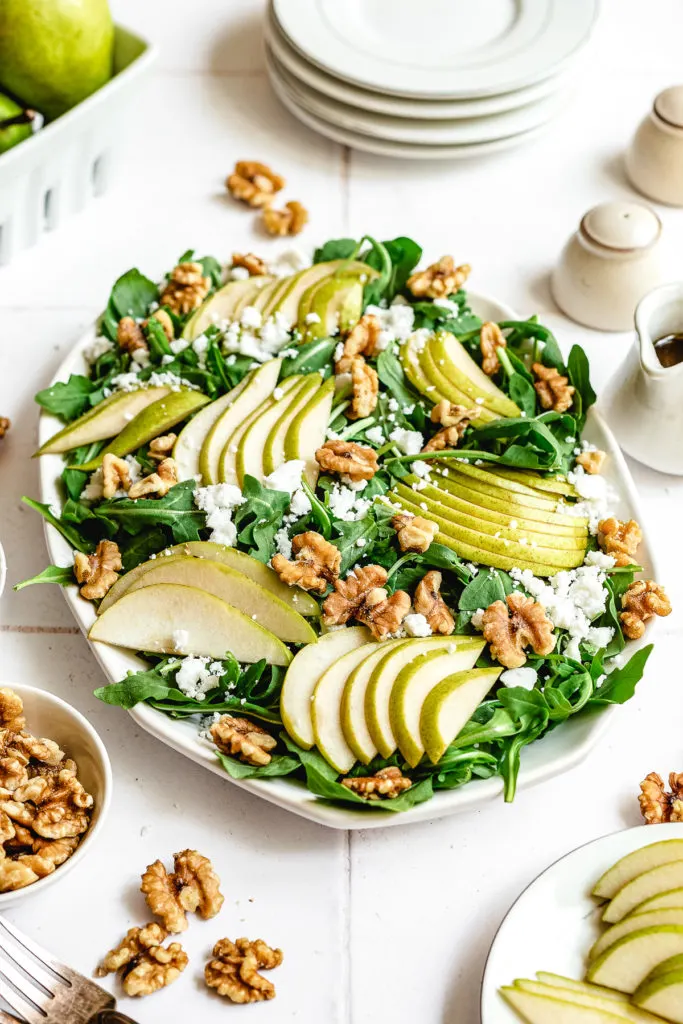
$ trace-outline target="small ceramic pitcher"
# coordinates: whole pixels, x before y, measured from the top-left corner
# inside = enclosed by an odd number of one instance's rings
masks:
[[[667,336],[683,334],[683,283],[673,283],[654,289],[640,301],[635,313],[636,339],[633,347],[610,381],[599,402],[599,407],[622,448],[637,460],[658,471],[683,476],[683,362],[668,366],[661,365],[654,342]]]

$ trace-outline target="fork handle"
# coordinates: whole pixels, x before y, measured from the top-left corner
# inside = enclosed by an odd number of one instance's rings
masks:
[[[95,1015],[90,1022],[90,1024],[136,1024],[136,1022],[131,1018],[116,1010],[112,1010],[106,1009]]]

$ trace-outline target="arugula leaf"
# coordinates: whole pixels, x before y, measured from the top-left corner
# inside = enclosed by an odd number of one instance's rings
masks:
[[[380,352],[377,361],[377,373],[381,382],[385,385],[390,395],[396,399],[401,406],[414,405],[418,400],[418,396],[411,388],[406,378],[401,365],[397,357],[390,349],[387,348]]]
[[[89,445],[85,445],[68,452],[66,456],[68,465],[63,469],[61,477],[68,497],[75,501],[78,501],[88,478],[88,474],[70,467],[73,465],[85,464],[98,455],[107,441],[99,441]]]
[[[14,585],[13,590],[18,591],[29,585],[44,583],[54,583],[62,586],[66,586],[75,582],[74,572],[72,566],[62,567],[54,565],[50,565],[40,573],[33,577],[20,582]]]
[[[246,502],[235,509],[234,522],[238,532],[238,541],[246,548],[253,557],[264,563],[268,562],[274,550],[274,536],[281,527],[283,517],[290,504],[290,496],[287,492],[266,488],[254,477],[246,474],[242,491]]]
[[[502,570],[482,568],[473,578],[462,591],[458,604],[459,610],[475,612],[479,609],[485,609],[498,600],[505,601],[506,596],[513,591],[513,582],[510,576]]]
[[[144,333],[148,343],[150,355],[153,362],[160,363],[163,356],[173,354],[166,334],[160,322],[156,318],[150,317],[144,329]]]
[[[62,534],[72,547],[81,552],[90,553],[95,549],[95,544],[72,525],[63,521],[52,512],[49,505],[38,502],[26,496],[22,496],[22,502],[39,513],[45,520]]]
[[[556,339],[550,330],[539,323],[537,317],[533,316],[526,321],[499,321],[501,329],[510,331],[507,340],[509,346],[520,347],[523,342],[528,341],[533,342],[532,361],[541,361],[544,365],[553,366],[564,374],[565,368],[560,349]],[[539,342],[542,346],[541,352],[537,351]]]
[[[213,289],[221,287],[223,274],[221,265],[215,257],[211,256],[206,256],[196,260],[202,267],[204,276],[209,278]]]
[[[422,248],[410,237],[400,236],[383,244],[392,262],[392,275],[389,287],[392,297],[404,290],[408,278],[422,257]]]
[[[358,250],[358,241],[348,238],[330,240],[320,247],[315,250],[313,257],[313,264],[341,259],[345,260],[354,258]]]
[[[636,686],[642,677],[646,663],[653,649],[653,645],[649,644],[634,653],[628,662],[623,667],[616,669],[608,675],[604,683],[596,689],[589,702],[592,705],[622,704],[634,696]]]
[[[118,314],[118,319],[127,316],[140,319],[147,315],[150,304],[158,299],[158,290],[156,284],[146,277],[136,268],[131,268],[114,283],[107,308]]]
[[[411,589],[424,576],[427,569],[435,568],[453,572],[459,581],[467,584],[471,578],[471,574],[453,550],[436,542],[431,544],[426,553],[409,552],[403,555],[391,568],[388,575],[388,583],[395,589]]]
[[[285,358],[282,363],[279,379],[282,380],[296,374],[306,374],[325,369],[327,377],[332,371],[331,362],[334,351],[338,343],[338,338],[331,339],[327,338],[319,338],[299,346],[296,356]]]
[[[588,359],[583,349],[578,345],[574,345],[570,352],[567,365],[567,370],[570,383],[575,389],[575,393],[573,397],[573,408],[579,421],[582,426],[589,408],[595,403],[597,397],[591,385]]]
[[[289,775],[301,768],[300,762],[295,758],[279,754],[272,754],[268,764],[261,766],[250,765],[224,754],[216,750],[216,755],[226,772],[234,779],[255,778],[280,777]]]
[[[172,689],[159,675],[156,669],[150,671],[134,673],[119,682],[97,688],[94,692],[94,696],[105,703],[129,710],[138,704],[151,698],[163,699],[167,697]]]
[[[111,499],[103,502],[93,510],[96,517],[116,522],[126,533],[137,534],[151,525],[161,525],[170,527],[176,543],[199,539],[199,530],[205,526],[206,515],[194,506],[194,492],[196,484],[193,479],[174,485],[165,497],[154,499],[133,500],[126,498]]]
[[[122,569],[124,573],[149,559],[151,555],[163,550],[167,545],[167,535],[161,527],[153,526],[134,535],[121,537],[117,540],[122,559]]]
[[[67,382],[58,382],[39,392],[35,396],[35,401],[48,412],[68,422],[77,418],[90,408],[89,396],[96,390],[96,384],[85,376],[72,374]]]

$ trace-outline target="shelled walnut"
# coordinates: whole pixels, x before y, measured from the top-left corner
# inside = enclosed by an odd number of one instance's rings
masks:
[[[453,633],[455,628],[455,619],[443,599],[440,592],[442,581],[442,574],[435,570],[429,570],[416,587],[413,600],[415,612],[424,616],[431,628],[433,634],[449,635]]]
[[[379,467],[376,452],[372,449],[354,442],[337,439],[332,439],[316,450],[315,457],[323,472],[343,476],[348,476],[352,481],[367,480],[372,479]]]
[[[622,611],[619,616],[624,634],[630,639],[638,639],[643,636],[645,629],[645,622],[654,615],[666,617],[671,613],[672,609],[670,601],[664,589],[652,580],[638,580],[630,584],[622,597]]]
[[[576,463],[582,467],[586,473],[593,475],[599,474],[607,456],[605,452],[597,449],[582,451],[576,458]]]
[[[236,163],[234,171],[228,177],[225,183],[228,190],[234,198],[246,203],[252,207],[258,208],[268,206],[272,201],[275,194],[283,189],[285,185],[285,178],[275,173],[266,165],[257,161],[247,161],[243,160]]]
[[[94,801],[78,780],[76,763],[69,759],[54,740],[36,737],[27,731],[21,698],[11,689],[1,688],[0,696],[0,892],[6,892],[29,885],[53,872],[71,856],[89,827]]]
[[[0,415],[0,439],[4,437],[9,430],[11,426],[10,420],[6,417]]]
[[[263,223],[266,230],[269,234],[282,237],[297,235],[302,231],[309,219],[308,211],[299,201],[288,201],[282,210],[277,210],[270,206],[266,205],[263,211]]]
[[[541,406],[545,410],[552,410],[558,412],[566,412],[573,404],[574,387],[569,385],[567,377],[561,375],[555,367],[547,367],[540,363],[534,363],[531,368],[538,379],[534,384]]]
[[[445,423],[444,427],[433,436],[422,449],[423,452],[437,451],[457,447],[470,423],[479,417],[481,412],[479,407],[469,408],[457,404],[440,402],[432,411],[431,419],[435,422],[435,417],[440,416]],[[449,408],[445,409],[446,404]]]
[[[128,491],[129,498],[134,499],[160,497],[164,497],[178,481],[176,464],[174,459],[164,456],[158,465],[156,471],[132,484]]]
[[[531,646],[536,654],[545,656],[554,649],[556,641],[553,624],[548,618],[542,605],[518,592],[513,592],[507,596],[505,603],[499,600],[490,605],[485,611],[482,620],[483,634],[490,646],[491,657],[509,669],[521,667],[526,661],[525,647]]]
[[[410,596],[399,589],[390,596],[384,586],[387,581],[387,570],[377,564],[358,568],[348,573],[346,579],[336,581],[334,590],[323,603],[323,622],[327,625],[341,625],[353,619],[367,626],[377,640],[398,631],[404,619],[410,610]]]
[[[211,282],[209,278],[205,277],[202,264],[190,261],[179,263],[172,271],[159,299],[160,305],[165,305],[176,315],[183,316],[197,308],[204,300],[211,288]]]
[[[421,553],[426,552],[435,538],[438,532],[437,524],[426,518],[408,513],[401,513],[393,516],[390,523],[396,532],[400,548],[404,552],[411,551]]]
[[[109,540],[103,540],[98,543],[95,553],[88,555],[77,551],[74,556],[74,573],[77,581],[80,585],[80,595],[88,600],[102,599],[118,578],[118,574],[122,567],[121,553],[116,543]]]
[[[642,532],[638,523],[634,519],[624,522],[614,517],[599,521],[597,538],[600,549],[615,558],[616,565],[621,566],[635,564],[637,551],[642,539]]]
[[[480,330],[480,348],[482,356],[482,371],[489,376],[495,375],[500,368],[500,363],[497,350],[506,347],[507,342],[498,324],[493,322],[484,322]]]
[[[148,866],[142,876],[141,889],[151,912],[162,920],[165,931],[176,934],[188,929],[186,913],[197,912],[204,920],[214,917],[222,907],[224,898],[220,890],[220,881],[209,859],[190,849],[174,854],[174,871],[169,874],[161,860],[157,860]]]
[[[108,952],[96,972],[97,976],[102,977],[110,973],[120,972],[123,988],[127,995],[137,997],[148,995],[167,986],[177,979],[187,966],[188,958],[181,945],[175,941],[166,947],[161,944],[167,939],[167,931],[155,922],[140,928],[131,928],[119,945]]]
[[[639,799],[641,813],[647,824],[654,824],[679,822],[683,821],[683,773],[677,773],[673,772],[669,774],[669,784],[670,792],[666,791],[664,781],[658,774],[653,772],[648,774],[640,785],[641,792]]]
[[[408,290],[417,298],[444,298],[456,292],[462,287],[470,273],[471,267],[466,264],[456,266],[453,256],[447,255],[424,270],[418,271],[409,277],[407,283]]]
[[[411,780],[403,776],[399,768],[394,766],[390,766],[376,772],[374,776],[346,778],[342,779],[342,785],[346,788],[369,800],[385,799],[394,799],[412,786]]]
[[[265,261],[254,253],[233,253],[232,258],[232,268],[242,268],[248,271],[250,276],[263,276],[268,274],[268,267]]]
[[[315,531],[307,531],[292,538],[293,562],[279,554],[274,555],[271,561],[272,568],[283,582],[290,586],[296,585],[307,591],[323,594],[329,585],[337,580],[341,562],[341,554],[338,548]]]
[[[233,942],[226,938],[219,940],[213,948],[213,956],[205,968],[205,980],[207,985],[234,1003],[243,1004],[274,999],[276,993],[273,983],[259,974],[259,970],[269,970],[281,965],[284,956],[280,949],[269,947],[261,938],[253,941],[243,937]]]
[[[381,330],[381,325],[378,317],[372,314],[364,314],[347,335],[344,341],[342,355],[335,361],[335,374],[351,373],[353,358],[360,356],[369,358],[375,356]]]
[[[377,406],[379,390],[379,380],[377,372],[370,366],[366,362],[362,356],[352,357],[350,370],[352,390],[351,403],[346,412],[347,419],[355,420],[370,416]]]
[[[256,766],[264,766],[272,760],[270,752],[278,745],[276,739],[262,727],[246,719],[228,715],[224,715],[211,725],[210,734],[218,749],[224,753]]]

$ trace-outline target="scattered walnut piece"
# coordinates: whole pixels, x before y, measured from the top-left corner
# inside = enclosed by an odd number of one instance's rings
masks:
[[[683,821],[683,773],[677,773],[673,772],[669,774],[669,781],[670,793],[666,792],[664,781],[658,774],[653,772],[647,775],[640,785],[641,792],[639,799],[641,813],[647,825]]]
[[[490,646],[491,657],[507,668],[519,668],[526,662],[525,648],[530,645],[536,654],[545,656],[554,649],[556,640],[553,630],[553,624],[548,618],[542,605],[518,592],[513,592],[507,596],[505,603],[499,600],[490,605],[485,611],[482,620],[483,634]]]
[[[232,258],[232,268],[240,267],[246,269],[250,276],[263,276],[268,274],[268,268],[266,262],[254,253],[239,254],[241,253],[233,253]]]
[[[281,554],[274,555],[271,561],[272,567],[282,581],[290,586],[296,585],[305,590],[321,594],[325,592],[327,586],[338,578],[341,561],[341,554],[338,548],[315,531],[307,531],[292,538],[293,561],[288,560]]]
[[[3,438],[11,426],[11,421],[6,417],[0,415],[0,438]]]
[[[103,540],[98,543],[95,553],[88,555],[81,552],[76,552],[74,558],[74,572],[77,581],[80,585],[80,595],[89,601],[103,598],[108,591],[118,578],[118,573],[122,567],[121,555],[116,543],[109,540]]]
[[[410,513],[400,513],[392,517],[391,524],[397,534],[399,545],[402,551],[411,551],[423,553],[428,549],[438,533],[438,526],[433,522],[420,516],[416,516]]]
[[[153,946],[161,945],[167,939],[167,933],[163,927],[155,922],[142,927],[134,927],[129,930],[119,944],[107,953],[95,973],[97,977],[103,977],[110,973],[114,973],[129,964],[145,950]]]
[[[351,361],[351,369],[352,395],[350,408],[345,412],[348,419],[355,420],[369,416],[377,406],[379,385],[377,372],[370,366],[366,362],[362,356],[356,356]]]
[[[132,317],[126,316],[119,321],[117,329],[117,341],[120,347],[131,354],[138,350],[143,350],[148,351],[148,346],[141,325],[137,323]]]
[[[573,402],[574,387],[569,385],[567,377],[561,375],[555,367],[547,367],[540,363],[534,363],[531,368],[538,379],[533,385],[538,395],[542,408],[546,410],[553,410],[557,412],[565,412],[570,408]]]
[[[167,947],[160,945],[167,937],[166,931],[159,924],[154,923],[140,928],[131,928],[118,946],[109,951],[96,971],[97,977],[120,971],[123,988],[127,995],[136,997],[150,994],[167,986],[177,979],[188,964],[188,958],[179,943],[172,943]]]
[[[162,861],[158,859],[148,866],[142,876],[141,885],[141,890],[152,913],[162,919],[165,928],[168,932],[176,934],[186,930],[188,924],[184,909],[178,898],[178,893],[172,877],[167,871]]]
[[[292,236],[300,234],[309,219],[308,211],[299,201],[289,201],[282,210],[276,210],[269,206],[265,207],[263,211],[263,221],[265,229],[269,234],[277,236]]]
[[[323,472],[349,477],[352,481],[367,480],[372,479],[378,469],[377,453],[372,449],[354,442],[337,439],[332,439],[316,450],[315,457]]]
[[[376,354],[381,328],[379,319],[374,314],[364,314],[348,334],[344,342],[342,357],[335,362],[335,374],[350,373],[354,357],[362,356],[370,358]]]
[[[112,499],[118,490],[128,491],[131,485],[130,472],[130,466],[125,460],[111,453],[104,454],[102,465],[103,498]]]
[[[431,414],[432,422],[444,422],[444,427],[433,436],[423,448],[423,452],[437,451],[457,447],[460,440],[472,421],[478,418],[481,412],[479,407],[469,409],[464,406],[448,402],[444,400],[434,407]]]
[[[129,498],[134,499],[157,497],[164,497],[177,482],[177,473],[175,459],[164,457],[158,466],[155,472],[139,480],[130,486],[128,493]]]
[[[390,597],[384,588],[375,588],[367,594],[365,600],[355,614],[356,620],[367,626],[377,640],[398,632],[403,621],[410,612],[411,602],[409,594],[401,590],[396,590]]]
[[[342,780],[342,785],[361,796],[373,801],[382,798],[393,799],[412,786],[412,781],[403,775],[398,767],[391,766],[380,770],[374,776],[366,777],[358,777],[346,778]]]
[[[498,324],[494,322],[486,322],[482,324],[480,332],[480,349],[483,357],[482,364],[482,371],[489,376],[495,375],[500,368],[500,362],[497,353],[497,349],[506,347],[506,340]]]
[[[255,208],[267,206],[271,203],[274,195],[285,187],[285,179],[279,175],[275,174],[267,165],[256,161],[238,161],[235,166],[234,172],[227,178],[225,183],[228,190],[235,199],[242,201]]]
[[[210,734],[219,750],[226,754],[238,758],[248,764],[259,766],[264,766],[272,760],[270,752],[278,745],[276,739],[262,727],[246,719],[229,715],[223,715],[210,727]]]
[[[576,463],[584,468],[586,473],[594,475],[600,473],[604,462],[607,456],[605,452],[600,450],[595,449],[581,452],[576,458]]]
[[[424,616],[429,624],[433,634],[449,635],[453,633],[455,628],[455,622],[454,617],[441,596],[440,591],[442,580],[442,574],[435,570],[428,571],[416,587],[413,600],[415,612]]]
[[[280,949],[270,947],[262,940],[251,941],[245,938],[238,938],[234,943],[226,938],[218,941],[213,948],[213,959],[205,966],[205,979],[208,986],[235,1003],[242,1004],[274,999],[276,993],[274,985],[258,973],[261,969],[270,970],[280,965],[284,958]]]
[[[622,611],[619,616],[624,634],[630,639],[638,639],[643,636],[645,629],[645,622],[654,615],[663,616],[668,616],[672,610],[670,601],[663,587],[651,580],[640,580],[632,582],[622,597]]]
[[[621,566],[635,564],[635,558],[639,545],[642,540],[642,532],[638,523],[634,520],[624,522],[612,517],[598,522],[598,543],[601,550],[615,558],[616,565]]]
[[[178,316],[185,315],[200,306],[211,288],[211,280],[205,276],[201,263],[187,261],[179,264],[172,270],[167,283],[159,298],[160,305],[168,306],[171,311]]]
[[[156,320],[161,326],[165,334],[168,341],[173,340],[175,332],[173,322],[170,316],[166,310],[159,308],[147,320],[143,322],[143,326],[146,326],[150,320]]]
[[[186,930],[188,925],[186,912],[197,912],[205,919],[214,917],[223,905],[224,898],[220,891],[220,881],[209,859],[194,850],[187,849],[174,855],[174,872],[168,873],[162,861],[158,860],[148,866],[142,876],[141,890],[152,913],[160,917],[167,932],[176,934]]]
[[[447,255],[424,270],[416,272],[408,278],[407,285],[409,290],[415,297],[440,298],[446,297],[458,291],[466,281],[471,271],[471,267],[466,264],[456,266],[452,256]]]
[[[363,567],[359,567],[348,573],[345,580],[337,579],[334,585],[334,590],[326,599],[323,604],[323,620],[326,625],[343,625],[355,616],[356,611],[360,608],[366,597],[374,588],[383,588],[387,581],[387,570],[377,564]]]
[[[174,432],[169,434],[160,436],[152,440],[149,444],[148,453],[150,458],[158,462],[162,462],[170,456],[178,436]]]

